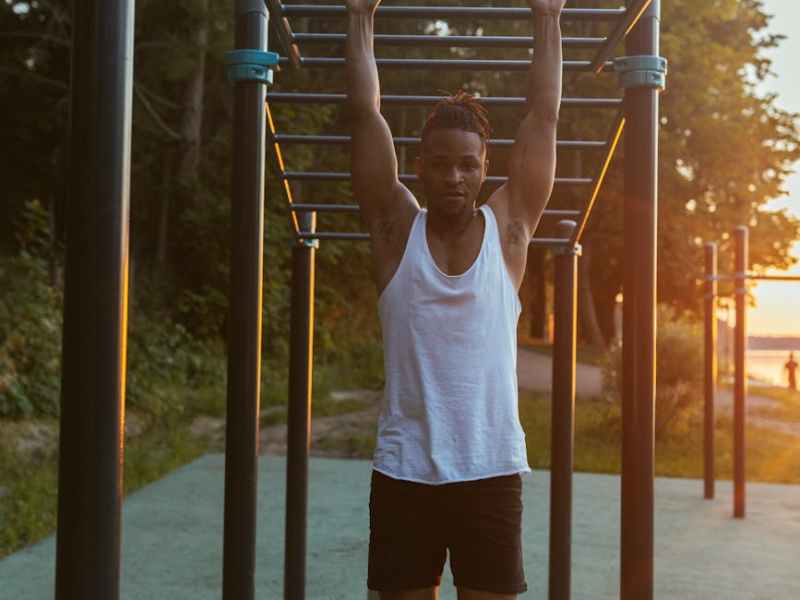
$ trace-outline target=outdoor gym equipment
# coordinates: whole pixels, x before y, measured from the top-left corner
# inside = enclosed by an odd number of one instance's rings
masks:
[[[56,579],[56,599],[118,600],[119,582],[128,260],[128,225],[134,1],[106,2],[88,0],[74,3],[72,98],[64,331]],[[226,447],[223,599],[254,599],[259,400],[260,396],[263,228],[267,134],[276,159],[282,192],[289,203],[297,242],[293,251],[293,271],[285,598],[304,598],[313,322],[314,254],[320,240],[364,240],[366,233],[315,230],[315,212],[357,212],[353,204],[294,203],[289,181],[348,179],[348,173],[287,171],[280,144],[345,144],[348,136],[278,134],[267,102],[341,104],[345,95],[297,92],[266,93],[274,64],[299,68],[340,68],[339,57],[303,57],[300,47],[330,41],[333,34],[293,33],[288,19],[299,17],[344,17],[345,6],[284,5],[274,0],[235,0],[236,49],[226,60],[234,89],[230,316]],[[565,38],[566,46],[597,49],[593,60],[565,62],[567,71],[618,72],[624,98],[563,98],[564,109],[602,108],[619,110],[606,141],[561,140],[561,148],[603,150],[603,156],[593,178],[559,178],[555,185],[588,187],[587,202],[582,211],[546,210],[546,218],[574,219],[559,225],[557,238],[535,238],[531,243],[555,249],[557,304],[553,369],[553,442],[549,598],[570,597],[572,454],[575,376],[576,265],[582,237],[623,130],[626,144],[625,185],[624,369],[621,540],[621,599],[648,600],[653,596],[654,424],[656,247],[659,90],[664,87],[665,63],[659,56],[660,0],[626,0],[626,8],[565,9],[561,20],[604,20],[612,25],[607,38]],[[442,19],[467,16],[489,22],[496,19],[531,19],[529,8],[395,6],[378,8],[377,18]],[[507,36],[386,36],[377,36],[376,43],[423,46],[528,47],[532,38]],[[388,68],[527,70],[527,61],[414,61],[400,59],[379,62]],[[383,96],[382,103],[427,106],[439,101],[436,96]],[[272,16],[283,57],[267,51],[268,17]],[[525,98],[481,98],[486,106],[522,106]],[[624,37],[627,57],[609,60]],[[417,144],[415,138],[394,138],[397,144]],[[491,140],[490,145],[509,145],[511,140]],[[488,185],[500,184],[505,178],[491,177]]]
[[[717,379],[717,323],[716,312],[717,298],[721,297],[718,288],[718,281],[734,281],[735,312],[736,316],[734,340],[734,451],[733,455],[734,505],[734,518],[744,518],[746,513],[746,417],[747,371],[746,353],[747,343],[747,281],[771,281],[800,282],[800,276],[759,274],[749,272],[749,229],[745,226],[738,226],[734,232],[735,273],[731,275],[718,275],[718,247],[714,242],[705,243],[704,313],[704,498],[713,500],[715,492],[714,441],[715,421],[715,394]]]

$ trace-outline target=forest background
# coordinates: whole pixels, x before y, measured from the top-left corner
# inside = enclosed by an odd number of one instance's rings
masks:
[[[128,404],[155,415],[182,410],[185,403],[211,401],[188,396],[186,390],[208,389],[209,398],[224,395],[224,357],[229,265],[229,209],[232,103],[221,60],[234,43],[231,0],[137,1],[136,8],[131,204],[131,289]],[[800,154],[798,116],[778,108],[774,96],[758,95],[756,85],[767,77],[771,65],[762,52],[780,42],[780,37],[766,33],[768,18],[758,0],[664,1],[661,54],[669,58],[668,88],[662,96],[659,227],[659,302],[691,320],[702,306],[697,285],[705,240],[722,240],[721,256],[730,257],[729,232],[740,223],[750,225],[752,268],[791,266],[790,246],[800,237],[800,222],[784,211],[767,211],[766,204],[783,193],[782,184]],[[0,132],[2,196],[0,203],[0,416],[58,415],[59,366],[65,211],[70,210],[67,192],[71,13],[69,1],[3,1],[0,5]],[[321,384],[380,386],[382,358],[367,244],[324,241],[318,254],[315,357]],[[613,338],[615,301],[622,288],[622,148],[615,160],[584,239],[579,302],[581,340],[597,349],[606,349]],[[265,235],[264,384],[266,404],[285,401],[289,308],[289,258],[293,240],[287,205],[270,159]],[[483,96],[522,96],[526,86],[521,72],[421,72],[386,70],[380,74],[383,93],[441,94],[463,88]],[[521,296],[525,308],[519,332],[524,339],[544,337],[550,296],[550,256],[532,248]],[[273,111],[278,132],[347,134],[348,116],[343,106],[274,104]],[[392,19],[378,22],[378,33],[531,35],[531,22],[482,23],[467,19],[431,22]],[[286,145],[284,149],[289,170],[348,171],[347,147]],[[274,90],[345,92],[343,70],[286,69],[276,73]],[[609,111],[564,109],[559,128],[559,139],[605,140],[614,117]],[[527,50],[436,49],[377,47],[378,57],[438,57],[527,58]],[[565,97],[620,96],[615,77],[573,73],[565,78]],[[291,183],[296,201],[350,202],[348,183]],[[386,106],[383,111],[396,136],[418,136],[428,109]],[[598,151],[560,150],[558,175],[592,177],[601,157]],[[523,114],[519,109],[496,108],[490,114],[495,137],[513,138]],[[587,201],[588,189],[556,187],[550,207],[580,209]],[[295,32],[344,32],[344,20],[304,19],[292,22]],[[564,36],[603,36],[607,23],[564,23]],[[359,230],[357,217],[320,215],[321,230]],[[336,44],[303,47],[303,55],[341,55]],[[412,172],[414,147],[399,147],[400,172]],[[492,149],[490,174],[505,174],[505,152]],[[574,7],[607,7],[609,2],[572,1]],[[566,58],[584,59],[592,50],[569,49]],[[281,52],[273,32],[270,46]]]

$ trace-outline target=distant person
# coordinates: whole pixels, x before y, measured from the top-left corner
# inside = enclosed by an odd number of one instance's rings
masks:
[[[797,361],[795,361],[793,352],[790,352],[789,359],[787,363],[785,363],[784,368],[788,373],[788,385],[789,389],[796,391],[797,389],[797,371],[799,364]]]

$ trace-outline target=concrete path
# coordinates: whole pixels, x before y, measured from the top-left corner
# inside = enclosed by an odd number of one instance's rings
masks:
[[[690,480],[660,479],[656,481],[656,598],[663,600],[791,600],[800,598],[800,486],[750,484],[747,520],[739,521],[731,519],[731,485],[719,483],[717,501],[702,501],[702,482]],[[216,600],[220,599],[224,470],[223,455],[207,455],[129,497],[124,506],[121,596],[122,600]],[[365,600],[370,462],[312,458],[310,465],[310,490],[307,593],[308,600]],[[619,480],[616,476],[577,474],[575,478],[573,566],[573,599],[596,600],[618,598],[619,549]],[[283,522],[285,505],[285,459],[271,456],[260,458],[256,586],[258,599],[275,600],[282,597]],[[529,591],[522,598],[547,598],[548,473],[538,472],[524,479],[524,544]],[[54,542],[52,538],[0,561],[0,600],[44,600],[53,598]],[[445,567],[442,600],[455,600],[449,569]]]
[[[517,369],[519,388],[534,391],[550,391],[552,384],[552,360],[550,356],[519,346],[518,350]],[[578,363],[576,370],[576,396],[581,397],[588,397],[599,396],[602,391],[602,372],[599,367]]]

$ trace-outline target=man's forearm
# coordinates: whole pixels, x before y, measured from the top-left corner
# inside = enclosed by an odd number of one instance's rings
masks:
[[[558,119],[562,87],[562,43],[560,25],[560,12],[540,12],[534,15],[534,29],[535,35],[534,54],[529,76],[528,86],[529,116],[537,120],[542,120],[554,122]]]
[[[374,20],[372,11],[351,11],[348,15],[348,32],[346,48],[346,65],[348,92],[348,101],[352,114],[355,118],[360,114],[380,110],[380,92],[377,66],[375,61],[373,45]]]

